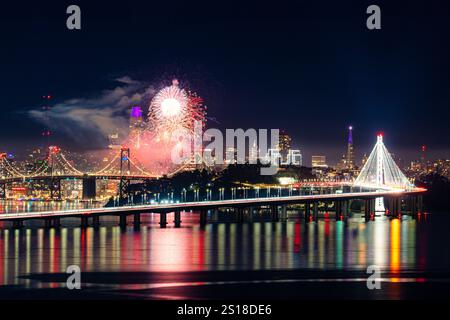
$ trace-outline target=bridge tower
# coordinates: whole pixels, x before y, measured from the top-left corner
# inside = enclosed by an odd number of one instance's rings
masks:
[[[7,173],[4,161],[8,161],[6,159],[6,153],[2,153],[1,155],[0,153],[0,173],[2,177],[6,178]],[[6,197],[6,183],[4,181],[0,182],[0,199],[5,199]]]
[[[389,189],[408,189],[413,186],[397,165],[383,143],[383,134],[377,134],[377,142],[369,157],[356,180],[355,180],[354,185],[363,187],[374,188],[378,190]],[[385,210],[383,198],[376,198],[375,211],[380,212],[384,212]]]
[[[44,144],[44,149],[48,147],[50,147],[50,140],[52,133],[48,125],[50,122],[49,114],[52,108],[50,104],[51,99],[52,101],[52,96],[49,94],[47,94],[42,96],[43,102],[42,110],[43,112],[46,126],[43,129],[42,133],[42,137],[45,139]]]
[[[381,145],[380,146],[376,148],[377,165],[376,166],[376,182],[377,186],[381,187],[382,186],[384,182],[383,175],[383,151],[381,146],[383,143],[383,135],[378,133],[377,138],[377,145]],[[385,212],[384,199],[381,197],[377,197],[375,203],[375,211],[378,212]]]
[[[50,198],[53,199],[61,200],[62,199],[61,188],[61,180],[59,177],[55,176],[55,158],[56,154],[60,151],[59,147],[55,146],[49,146],[48,160],[51,179],[50,180]]]
[[[130,180],[125,176],[130,174],[131,167],[130,156],[130,149],[125,147],[122,147],[120,151],[120,173],[119,194],[119,199],[124,199],[127,193],[127,190],[130,184]]]

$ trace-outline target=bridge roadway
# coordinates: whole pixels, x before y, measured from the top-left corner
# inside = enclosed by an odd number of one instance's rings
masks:
[[[121,220],[121,225],[126,224],[126,217],[132,214],[140,221],[140,214],[147,213],[159,213],[165,226],[166,213],[175,212],[179,222],[181,222],[179,216],[181,211],[193,210],[202,212],[206,215],[207,210],[228,207],[239,209],[264,206],[270,206],[274,208],[278,206],[283,206],[295,204],[309,204],[316,203],[320,201],[329,201],[340,202],[353,199],[366,200],[366,203],[379,197],[386,197],[390,199],[399,199],[406,196],[413,197],[420,196],[426,189],[415,188],[408,190],[391,190],[328,194],[312,195],[287,196],[281,197],[259,198],[204,201],[176,203],[165,203],[112,207],[51,211],[12,213],[8,213],[0,214],[0,221],[11,221],[20,222],[21,227],[24,220],[41,219],[47,220],[58,219],[58,225],[60,218],[77,217],[82,218],[82,224],[87,225],[87,218],[91,217],[98,221],[99,216],[120,216]]]

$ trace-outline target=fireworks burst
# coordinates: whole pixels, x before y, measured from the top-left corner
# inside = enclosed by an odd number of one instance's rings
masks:
[[[155,135],[156,140],[166,142],[170,141],[174,132],[183,129],[194,134],[194,123],[198,120],[204,127],[206,112],[206,108],[203,104],[203,99],[199,97],[195,94],[180,88],[178,81],[174,79],[171,86],[166,87],[159,91],[152,100],[150,105],[148,117],[149,127],[150,131]]]
[[[204,128],[206,120],[206,108],[203,104],[203,99],[194,93],[180,88],[178,81],[176,79],[172,81],[172,85],[161,89],[153,98],[150,104],[147,121],[145,127],[138,135],[134,134],[129,135],[125,144],[133,149],[131,152],[135,160],[140,163],[144,167],[146,171],[156,174],[167,174],[175,171],[179,169],[180,165],[172,162],[171,158],[174,147],[182,143],[189,143],[189,139],[183,142],[173,138],[178,136],[177,131],[182,130],[190,134],[194,137],[200,132],[194,128],[198,128],[197,121]]]

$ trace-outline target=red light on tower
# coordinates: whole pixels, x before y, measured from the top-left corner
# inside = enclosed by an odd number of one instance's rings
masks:
[[[59,153],[60,152],[60,148],[56,146],[50,146],[49,149],[50,153],[55,154]]]
[[[423,153],[424,152],[426,151],[426,145],[422,145],[421,149]]]

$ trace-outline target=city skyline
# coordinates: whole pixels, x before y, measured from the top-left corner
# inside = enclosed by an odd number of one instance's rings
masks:
[[[323,149],[317,148],[316,151],[305,149],[300,146],[300,150],[303,158],[303,166],[312,167],[311,157],[318,155],[324,155],[327,159],[327,164],[333,167],[337,166],[342,159],[348,161],[349,153],[348,135],[341,143],[333,148]],[[423,147],[427,148],[427,145],[420,145],[417,149],[406,152],[396,150],[393,152],[398,160],[401,160],[405,166],[414,161],[421,161],[425,153],[427,161],[443,160],[450,159],[445,152],[434,152],[427,149],[424,153]],[[51,131],[50,138],[46,136],[42,136],[39,142],[35,145],[31,146],[0,150],[0,151],[23,160],[30,155],[39,151],[44,155],[47,146],[56,145],[53,141],[57,141],[54,136],[59,134]],[[352,139],[352,155],[355,166],[360,167],[361,163],[371,150],[371,146],[362,146],[357,143],[355,148]],[[78,149],[72,150],[73,153],[84,154],[90,154],[103,153],[111,147],[110,142],[111,136],[117,138],[117,131],[112,131],[105,141],[105,146],[94,149]],[[299,148],[295,138],[291,137],[288,132],[281,130],[282,135],[286,135],[291,139],[290,142],[294,148]],[[130,124],[130,131],[126,133],[122,132],[122,135],[127,135],[134,136],[133,131]],[[250,152],[251,147],[247,144],[248,152]],[[136,107],[130,107],[131,113]],[[133,121],[133,117],[130,117],[130,121]],[[140,120],[139,125],[144,122]],[[46,131],[45,126],[41,127]],[[71,151],[69,148],[65,150]],[[350,126],[353,130],[353,126]]]

